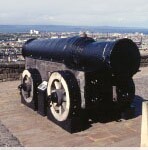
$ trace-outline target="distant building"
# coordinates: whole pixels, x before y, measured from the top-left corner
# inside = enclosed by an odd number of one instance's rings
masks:
[[[51,36],[51,39],[56,39],[60,37],[57,36]]]
[[[38,35],[39,33],[39,31],[35,30],[30,30],[30,34],[34,34]]]

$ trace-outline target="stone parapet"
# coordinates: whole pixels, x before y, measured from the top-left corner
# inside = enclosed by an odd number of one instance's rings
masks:
[[[8,81],[19,80],[21,76],[21,74],[25,68],[25,62],[20,62],[22,63],[0,63],[0,82]]]

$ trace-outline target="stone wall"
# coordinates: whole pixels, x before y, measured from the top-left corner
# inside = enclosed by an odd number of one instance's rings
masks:
[[[6,81],[19,80],[21,76],[21,74],[23,71],[25,67],[25,64],[23,63],[0,63],[0,82]]]
[[[148,65],[148,56],[142,56],[141,59],[141,67],[147,67]]]

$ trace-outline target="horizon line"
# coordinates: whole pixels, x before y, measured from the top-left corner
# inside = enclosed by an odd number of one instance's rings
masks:
[[[128,28],[139,29],[148,29],[148,27],[138,27],[132,26],[134,27],[126,26],[120,26],[108,25],[110,26],[106,25],[70,25],[56,24],[0,24],[0,26],[60,26],[75,27],[102,27],[111,28],[109,27],[114,28],[125,28],[130,29]]]

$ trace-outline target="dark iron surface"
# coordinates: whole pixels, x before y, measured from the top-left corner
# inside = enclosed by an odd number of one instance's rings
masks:
[[[27,57],[49,61],[62,63],[64,64],[69,68],[75,70],[89,72],[96,71],[100,71],[109,70],[116,76],[126,76],[130,77],[138,71],[140,64],[140,55],[139,50],[135,43],[132,40],[128,39],[122,39],[115,41],[106,41],[100,42],[88,37],[69,37],[71,38],[55,39],[32,39],[26,42],[23,47],[22,51],[23,57]]]

